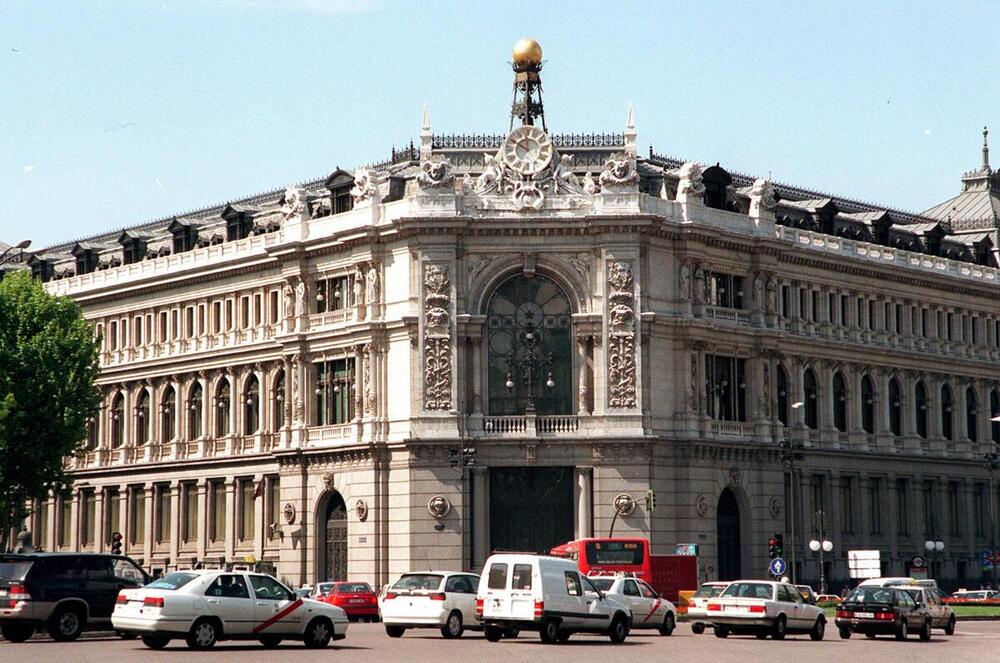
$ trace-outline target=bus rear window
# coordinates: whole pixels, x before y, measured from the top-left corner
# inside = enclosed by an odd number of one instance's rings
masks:
[[[642,565],[644,560],[644,544],[639,541],[594,541],[586,543],[586,560],[589,566],[612,565]]]
[[[508,565],[505,563],[495,563],[491,565],[488,578],[488,589],[505,589],[506,587]]]

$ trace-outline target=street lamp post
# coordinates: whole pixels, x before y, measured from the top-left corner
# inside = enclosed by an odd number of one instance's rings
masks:
[[[780,457],[789,477],[789,495],[787,508],[789,515],[790,531],[789,543],[790,567],[792,582],[796,582],[796,550],[797,546],[796,531],[796,523],[797,519],[795,495],[796,480],[795,469],[795,461],[803,459],[803,454],[795,450],[791,439],[786,431],[778,444]],[[797,410],[802,407],[804,403],[800,401],[791,405],[792,410]]]
[[[818,532],[818,536],[809,542],[809,548],[814,552],[818,553],[820,572],[820,594],[827,594],[825,570],[824,554],[833,551],[833,543],[825,538],[825,515],[823,511],[816,511],[814,514],[814,532]]]
[[[992,451],[984,455],[984,465],[989,477],[989,498],[990,536],[990,558],[992,585],[995,590],[997,586],[996,549],[996,517],[995,512],[996,504],[994,488],[994,474],[1000,467],[1000,456],[996,451]]]
[[[534,393],[535,373],[547,371],[546,379],[544,383],[547,388],[555,388],[555,382],[552,375],[551,368],[553,361],[551,354],[544,353],[538,346],[539,339],[538,334],[534,327],[528,327],[522,336],[522,345],[525,351],[521,357],[515,356],[511,361],[512,368],[521,373],[523,381],[527,389],[526,413],[534,415],[535,411]],[[514,387],[514,371],[508,371],[505,380],[505,387],[511,392]]]
[[[8,262],[19,260],[23,254],[24,250],[30,246],[31,240],[26,239],[20,241],[16,244],[7,248],[2,252],[0,252],[0,266]]]
[[[937,540],[930,538],[924,542],[924,547],[928,554],[929,561],[931,562],[930,567],[930,571],[932,575],[937,575],[933,567],[934,556],[936,552],[939,554],[943,552],[945,545],[943,541]]]

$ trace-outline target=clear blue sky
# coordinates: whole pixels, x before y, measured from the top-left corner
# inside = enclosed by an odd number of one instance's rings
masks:
[[[995,126],[994,166],[1000,166],[1000,2],[653,2],[395,2],[391,0],[261,0],[4,1],[0,2],[0,240],[34,239],[36,247],[103,232],[327,174],[336,167],[378,160],[418,135],[421,104],[428,103],[435,132],[503,132],[507,125],[511,87],[510,47],[519,36],[533,36],[545,47],[545,99],[549,128],[555,132],[621,131],[628,102],[635,105],[640,148],[714,164],[789,182],[918,212],[957,193],[961,172],[979,166],[982,125]]]

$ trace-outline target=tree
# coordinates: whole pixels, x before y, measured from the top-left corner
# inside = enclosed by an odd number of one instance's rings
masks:
[[[50,295],[26,270],[6,274],[0,282],[0,529],[0,544],[30,513],[30,500],[46,498],[50,492],[68,496],[73,479],[64,466],[64,460],[78,452],[86,436],[86,420],[99,406],[101,396],[93,383],[99,374],[98,345],[93,328],[84,318],[78,305],[72,299]]]

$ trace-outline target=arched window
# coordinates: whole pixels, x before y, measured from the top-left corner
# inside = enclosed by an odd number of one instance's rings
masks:
[[[165,390],[161,400],[160,410],[161,414],[161,423],[162,437],[161,442],[171,442],[176,436],[175,426],[176,406],[176,396],[173,386],[168,385]]]
[[[818,429],[819,423],[819,409],[817,384],[815,374],[811,369],[806,369],[803,376],[804,394],[805,423],[807,427],[814,430]]]
[[[889,416],[890,430],[894,436],[902,436],[902,412],[901,391],[899,383],[896,378],[891,378],[889,385]]]
[[[200,382],[195,381],[191,387],[189,392],[187,413],[188,425],[188,439],[193,440],[203,436],[202,414],[203,412],[203,391]]]
[[[109,411],[111,438],[111,448],[114,449],[121,447],[124,440],[124,398],[119,392],[113,398],[111,407]]]
[[[991,429],[991,440],[995,443],[1000,443],[1000,421],[995,421],[996,418],[1000,418],[1000,395],[997,388],[992,388],[990,394],[990,407]]]
[[[216,390],[215,401],[216,409],[215,420],[215,437],[222,437],[230,434],[230,429],[229,425],[231,404],[230,401],[230,387],[228,379],[224,378],[219,383]]]
[[[951,389],[947,384],[941,386],[941,392],[940,401],[941,405],[940,409],[941,431],[946,440],[954,440],[953,411],[953,401]]]
[[[777,368],[777,415],[780,422],[783,426],[788,426],[789,422],[788,409],[788,384],[787,373],[780,364]]]
[[[135,445],[144,445],[149,441],[150,423],[150,403],[149,394],[147,389],[142,389],[139,396],[137,405],[135,406],[136,428]]]
[[[972,386],[968,386],[965,393],[966,407],[966,435],[969,440],[973,442],[978,441],[978,409],[975,391]]]
[[[245,384],[244,392],[242,397],[244,410],[244,435],[250,435],[256,433],[259,429],[260,418],[259,399],[260,392],[258,379],[252,374]]]
[[[922,381],[917,381],[915,388],[915,405],[916,431],[919,436],[923,438],[927,438],[928,428],[928,423],[927,410],[928,404],[926,390]]]
[[[272,400],[273,416],[272,415],[273,429],[276,431],[281,429],[284,425],[285,406],[284,401],[285,396],[284,391],[285,375],[283,369],[279,369],[274,377],[272,387],[272,392],[274,396]]]
[[[861,387],[861,399],[862,427],[867,434],[875,434],[875,391],[873,383],[869,375],[862,376]]]
[[[524,414],[532,405],[539,414],[570,414],[573,410],[572,348],[570,340],[572,311],[568,297],[554,281],[542,275],[527,276],[517,275],[503,282],[492,295],[487,310],[488,376],[488,410],[491,415]]]
[[[846,384],[842,374],[838,370],[833,377],[833,401],[834,425],[839,432],[847,432],[847,411],[848,405]]]

